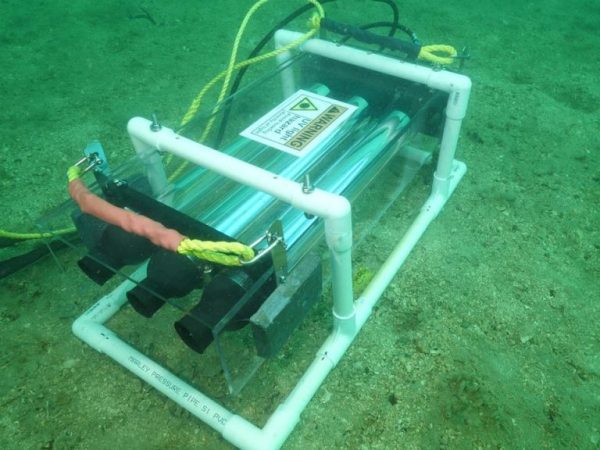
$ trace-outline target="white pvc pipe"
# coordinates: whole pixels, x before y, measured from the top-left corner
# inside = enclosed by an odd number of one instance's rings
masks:
[[[454,161],[455,153],[458,141],[462,121],[447,117],[444,126],[443,134],[441,139],[437,165],[435,170],[432,191],[434,193],[438,193],[446,198],[450,189],[450,177]]]
[[[150,126],[151,122],[143,118],[137,117],[130,120],[128,124],[128,131],[133,140],[144,143],[159,151],[163,151],[171,153],[195,164],[220,174],[227,178],[269,194],[307,213],[324,218],[338,219],[348,215],[350,210],[350,203],[343,197],[317,189],[308,195],[303,192],[301,183],[286,179],[276,174],[221,152],[177,134],[171,128],[163,127],[157,131],[151,131]]]
[[[109,294],[101,299],[73,323],[73,333],[99,352],[104,353],[162,393],[206,423],[215,429],[222,432],[225,428],[228,420],[233,416],[231,412],[183,381],[173,374],[122,340],[113,332],[102,324],[113,316],[126,301],[126,292],[135,285],[130,281],[126,281]]]
[[[471,85],[470,79],[463,75],[443,70],[439,70],[428,67],[407,62],[367,51],[344,46],[328,41],[317,39],[310,39],[300,46],[302,51],[353,65],[407,80],[418,82],[434,89],[443,91],[451,94],[447,107],[447,115],[455,119],[462,119],[466,112]],[[275,35],[276,47],[285,46],[301,37],[301,33],[285,30],[278,30]]]
[[[289,98],[296,90],[296,86],[294,78],[294,73],[292,68],[288,66],[281,71],[282,88],[283,98]],[[291,52],[289,50],[282,53],[278,54],[276,58],[278,66],[282,66],[284,64],[289,62],[292,56]]]
[[[153,193],[156,196],[164,192],[168,185],[168,181],[161,157],[149,143],[141,141],[130,135],[131,140],[139,159],[144,166],[146,178],[147,178]]]

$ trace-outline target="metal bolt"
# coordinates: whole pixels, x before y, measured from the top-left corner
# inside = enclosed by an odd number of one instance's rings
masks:
[[[309,173],[304,174],[304,178],[302,186],[302,192],[306,194],[309,194],[313,192],[315,188],[314,187],[311,183]]]
[[[150,126],[150,130],[154,132],[156,132],[160,131],[162,127],[158,121],[157,117],[155,113],[153,113],[152,116],[152,122]]]
[[[311,184],[309,172],[304,175],[304,178],[302,186],[302,192],[305,194],[309,194],[313,192],[315,188],[314,185]],[[314,215],[308,213],[304,213],[304,214],[307,219],[311,219],[314,218]]]

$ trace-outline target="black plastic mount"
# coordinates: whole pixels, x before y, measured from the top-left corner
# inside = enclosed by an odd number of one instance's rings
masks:
[[[283,346],[294,331],[300,324],[315,303],[320,299],[322,292],[322,267],[320,255],[314,253],[308,253],[289,274],[284,283],[280,284],[265,301],[254,315],[250,318],[253,334],[258,355],[266,358],[273,357]]]

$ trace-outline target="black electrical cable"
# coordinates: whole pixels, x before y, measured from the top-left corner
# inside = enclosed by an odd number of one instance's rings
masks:
[[[416,34],[412,30],[405,26],[401,24],[399,24],[398,28],[410,37],[413,44],[417,45],[421,45],[421,43]]]
[[[373,0],[373,1],[387,4],[392,9],[393,17],[393,25],[388,32],[388,36],[393,37],[395,34],[399,26],[399,12],[397,4],[392,0]],[[361,28],[366,29],[368,26],[361,26]]]
[[[0,279],[4,278],[33,263],[49,254],[74,245],[79,240],[76,236],[66,240],[55,240],[46,244],[40,245],[25,253],[0,261]]]
[[[373,0],[373,1],[385,3],[390,6],[393,12],[394,18],[394,26],[387,35],[391,37],[395,35],[397,29],[399,29],[409,36],[412,42],[417,45],[420,45],[420,42],[416,34],[410,29],[404,25],[399,23],[399,11],[396,2],[393,0]],[[359,27],[365,29],[367,27]]]
[[[419,53],[421,46],[412,42],[403,41],[392,37],[379,35],[368,31],[362,28],[342,23],[327,18],[321,19],[321,27],[344,36],[349,36],[361,42],[379,45],[387,48],[405,53],[409,59],[416,59]]]
[[[392,22],[375,22],[373,23],[372,23],[360,26],[361,30],[369,30],[373,28],[389,28],[390,30],[394,27],[394,23]],[[340,43],[344,43],[350,39],[351,39],[351,36],[344,36],[340,41]],[[379,51],[383,50],[384,46],[380,46],[380,47]],[[389,34],[387,35],[391,37]]]

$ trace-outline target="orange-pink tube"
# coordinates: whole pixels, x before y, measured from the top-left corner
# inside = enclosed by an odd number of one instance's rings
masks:
[[[146,238],[156,245],[169,250],[176,252],[179,244],[185,237],[175,230],[166,227],[158,222],[136,213],[118,207],[108,202],[91,192],[80,179],[76,179],[68,183],[68,189],[71,196],[78,205],[82,212],[86,213],[106,222],[119,227],[124,230]]]

